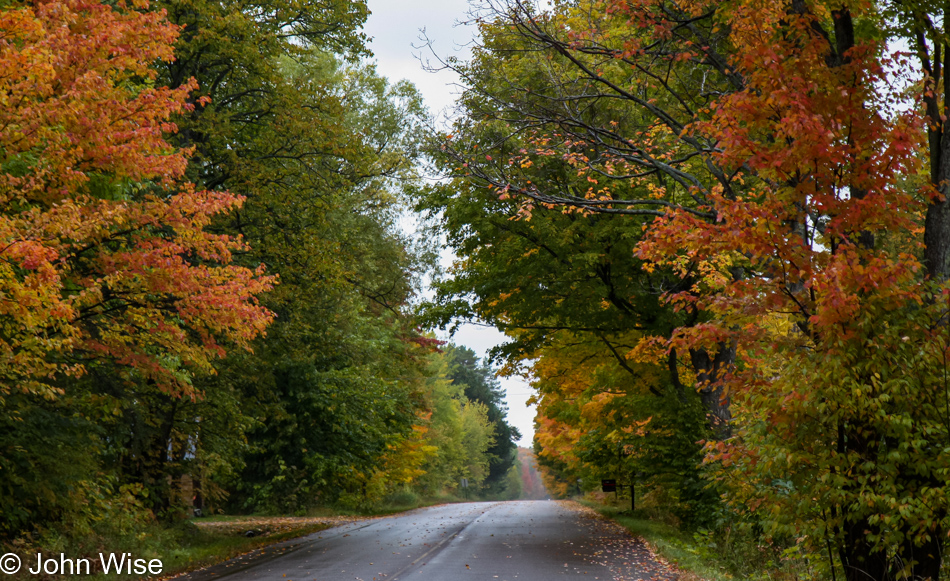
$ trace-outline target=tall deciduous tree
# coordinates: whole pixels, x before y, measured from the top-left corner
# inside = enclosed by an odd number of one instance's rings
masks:
[[[681,205],[696,213],[698,195],[664,173],[701,181],[709,174],[692,143],[678,144],[677,135],[656,116],[662,110],[682,128],[709,97],[690,93],[691,106],[650,87],[650,76],[620,64],[623,51],[642,34],[626,27],[628,19],[618,14],[597,17],[600,3],[565,3],[549,14],[531,11],[525,4],[510,3],[511,12],[498,6],[482,27],[482,43],[471,63],[456,67],[470,86],[460,103],[463,114],[442,146],[442,159],[458,179],[443,188],[433,188],[421,206],[437,213],[450,243],[461,257],[448,279],[437,282],[437,300],[427,308],[430,318],[444,325],[457,316],[480,318],[505,330],[512,340],[498,352],[509,360],[508,372],[527,361],[541,379],[541,438],[552,436],[538,458],[572,472],[572,482],[581,476],[610,477],[635,472],[634,457],[621,455],[634,449],[649,476],[699,498],[696,467],[680,470],[697,456],[701,427],[693,425],[696,394],[692,388],[699,374],[714,375],[733,357],[728,345],[655,352],[634,362],[627,356],[645,336],[671,337],[677,328],[704,320],[699,309],[678,311],[660,299],[666,289],[690,287],[698,279],[667,268],[644,269],[634,251],[653,217]],[[728,429],[729,409],[718,382],[702,382],[698,387],[710,421],[722,436]],[[694,62],[672,61],[671,85],[689,94],[696,79]],[[659,427],[649,439],[621,431],[654,416]],[[614,91],[633,82],[643,99],[630,100]],[[677,37],[654,51],[682,50],[685,40]],[[673,438],[660,437],[673,424],[687,428]],[[564,367],[590,369],[581,382]],[[700,22],[688,38],[708,33],[709,23]],[[610,413],[581,413],[597,405]],[[599,52],[582,48],[587,37]]]
[[[239,258],[248,265],[265,263],[283,282],[263,300],[278,316],[267,340],[256,343],[254,354],[225,361],[203,384],[221,396],[221,407],[239,401],[243,412],[232,416],[231,431],[248,439],[246,445],[221,448],[227,467],[203,479],[206,488],[227,490],[234,508],[295,510],[317,503],[371,504],[385,494],[389,480],[381,466],[390,463],[407,475],[415,468],[393,459],[394,450],[412,451],[422,401],[416,379],[424,368],[424,343],[409,316],[408,302],[428,258],[401,233],[396,222],[404,190],[414,187],[424,109],[419,96],[407,82],[391,84],[358,58],[366,54],[361,26],[367,15],[365,3],[334,0],[311,2],[271,0],[264,2],[163,2],[171,21],[186,27],[176,46],[177,61],[162,66],[160,78],[174,86],[193,76],[211,101],[180,117],[179,145],[196,148],[187,173],[207,188],[234,190],[247,198],[242,210],[214,224],[220,231],[243,236],[252,247]],[[215,457],[214,427],[192,419],[204,415],[200,406],[164,403],[165,417],[174,417],[176,428],[198,442],[199,458]],[[206,472],[197,461],[182,462],[188,470]]]
[[[427,440],[434,450],[432,455],[423,466],[426,474],[420,478],[419,484],[424,493],[435,494],[448,491],[461,495],[475,493],[481,489],[489,475],[491,457],[489,451],[494,445],[496,437],[495,428],[489,417],[489,408],[483,403],[469,399],[465,393],[466,386],[449,378],[451,357],[443,352],[430,358],[427,378],[423,389],[428,410],[428,427]],[[468,480],[468,486],[463,491],[462,478]]]
[[[231,264],[234,253],[247,250],[240,237],[208,232],[213,218],[239,208],[243,199],[224,191],[199,191],[183,179],[189,151],[174,148],[164,137],[176,127],[169,119],[194,107],[187,100],[197,84],[188,79],[174,89],[154,87],[153,61],[170,61],[178,28],[165,22],[160,12],[140,12],[148,3],[106,5],[93,1],[71,0],[7,5],[0,12],[3,34],[0,40],[1,157],[0,166],[0,292],[4,297],[0,306],[0,395],[10,417],[39,408],[44,398],[75,397],[79,376],[107,367],[121,386],[143,385],[174,400],[202,397],[192,382],[196,375],[210,372],[229,344],[247,347],[273,317],[255,298],[274,282],[263,270]],[[36,512],[53,515],[61,504],[49,495],[57,486],[35,486],[33,471],[44,467],[33,446],[20,447],[15,436],[4,440],[3,499],[13,499],[14,508],[3,503],[5,529],[14,532]]]
[[[147,67],[155,58],[170,60],[175,28],[161,22],[160,15],[120,11],[95,3],[48,3],[31,8],[11,8],[2,12],[8,23],[3,55],[6,70],[3,113],[4,171],[2,175],[5,306],[5,390],[50,391],[41,385],[65,373],[80,374],[86,359],[108,358],[175,395],[192,395],[188,380],[178,374],[178,365],[208,371],[211,360],[222,354],[216,336],[247,344],[269,321],[268,314],[254,303],[254,295],[268,288],[269,280],[246,268],[227,266],[234,251],[245,249],[239,238],[209,234],[205,229],[215,215],[237,208],[241,200],[226,193],[198,192],[181,180],[187,157],[164,141],[164,132],[175,129],[168,117],[189,107],[185,100],[196,84],[192,81],[175,90],[149,88],[146,80],[155,77]]]
[[[517,42],[490,48],[518,56],[525,42],[551,63],[536,68],[553,81],[541,95],[525,84],[499,91],[475,78],[476,93],[514,135],[543,127],[535,148],[497,156],[466,141],[445,144],[469,181],[521,200],[522,217],[534,219],[540,207],[588,214],[654,215],[635,251],[650,272],[665,269],[677,283],[662,289],[667,305],[690,318],[667,334],[644,339],[630,355],[637,359],[662,352],[671,362],[688,353],[696,384],[723,435],[739,427],[738,438],[718,445],[714,457],[729,465],[722,478],[739,475],[737,492],[769,526],[799,533],[812,551],[826,550],[830,566],[851,579],[938,578],[942,561],[948,463],[944,450],[949,426],[939,411],[945,404],[946,335],[945,290],[948,238],[944,175],[945,33],[938,25],[947,11],[943,5],[898,4],[882,12],[868,3],[785,2],[772,4],[691,2],[681,5],[603,1],[556,3],[546,12],[518,0],[504,3],[486,28],[511,31]],[[565,188],[563,182],[525,175],[524,170],[551,156],[577,165],[594,186],[587,190]],[[910,29],[920,75],[906,79],[895,73],[912,67],[909,58],[889,56],[882,40],[905,34]],[[590,123],[590,112],[623,102],[637,115],[605,123]],[[894,33],[889,17],[910,25]],[[918,163],[929,153],[929,175]],[[731,422],[733,397],[740,421]],[[558,65],[572,71],[566,84]]]
[[[889,87],[901,81],[885,73],[891,62],[874,40],[856,36],[853,18],[873,18],[867,7],[803,6],[792,4],[769,15],[721,14],[731,25],[737,52],[731,63],[746,79],[749,89],[720,99],[712,121],[695,125],[692,130],[717,139],[720,151],[712,156],[752,187],[742,195],[722,189],[710,199],[718,220],[700,223],[677,212],[657,223],[641,253],[662,262],[674,253],[721,275],[711,276],[706,289],[673,297],[715,313],[710,323],[679,335],[687,345],[730,339],[742,350],[742,364],[724,382],[741,402],[749,438],[721,448],[725,462],[737,462],[770,510],[795,498],[812,500],[791,514],[813,534],[813,550],[825,543],[833,567],[841,566],[847,579],[938,578],[942,559],[943,520],[948,510],[941,491],[948,480],[948,459],[940,452],[948,427],[940,412],[947,396],[940,379],[945,371],[943,307],[934,302],[916,246],[928,238],[916,222],[923,213],[919,161],[923,118],[913,107],[900,112],[901,94]],[[784,494],[762,484],[780,470],[786,473]],[[788,524],[780,510],[765,522]],[[744,276],[722,276],[738,268]]]
[[[551,332],[568,328],[597,338],[622,368],[631,345],[617,338],[634,330],[669,339],[677,327],[701,322],[705,314],[695,309],[675,310],[658,299],[663,291],[695,285],[700,277],[669,270],[644,271],[632,251],[643,234],[637,228],[676,207],[709,218],[699,205],[724,172],[701,156],[715,146],[706,138],[681,134],[684,127],[701,117],[715,93],[729,89],[735,80],[719,61],[704,62],[693,46],[705,46],[713,53],[725,42],[708,15],[695,19],[679,13],[663,14],[670,7],[642,6],[669,35],[639,51],[645,29],[630,25],[630,17],[600,1],[557,4],[555,9],[544,13],[525,2],[484,3],[483,42],[470,65],[454,65],[470,86],[462,102],[465,113],[441,148],[463,188],[474,187],[478,194],[434,196],[424,203],[446,213],[450,240],[469,260],[443,288],[440,300],[448,307],[432,311],[447,321],[446,312],[466,312],[449,298],[475,292],[477,315],[508,329],[519,329],[519,342]],[[666,388],[683,393],[690,377],[697,377],[710,421],[722,436],[728,432],[729,405],[715,379],[735,356],[729,343],[668,352],[660,363],[670,371],[666,383],[654,387],[658,394]],[[509,258],[499,240],[520,239],[522,257]],[[669,67],[664,81],[657,81],[648,64],[656,60]],[[489,268],[503,268],[511,267],[507,276],[485,275]],[[521,275],[533,263],[531,280]],[[676,26],[680,15],[691,22]],[[479,238],[496,240],[490,246]],[[506,75],[494,74],[502,66]]]

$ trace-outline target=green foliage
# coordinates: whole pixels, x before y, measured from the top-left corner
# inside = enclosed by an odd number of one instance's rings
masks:
[[[691,391],[689,365],[682,359],[634,361],[631,352],[647,336],[668,337],[677,326],[696,320],[696,313],[678,312],[661,298],[662,291],[686,283],[667,269],[646,270],[634,252],[654,214],[598,214],[545,202],[523,192],[555,197],[654,198],[659,205],[678,196],[679,203],[692,203],[676,185],[659,178],[634,179],[609,163],[622,147],[620,136],[652,134],[651,145],[671,158],[681,153],[635,102],[603,97],[589,77],[566,57],[529,34],[504,10],[482,25],[483,40],[469,63],[457,65],[468,85],[460,100],[463,113],[433,154],[452,181],[426,189],[416,208],[432,215],[459,259],[445,278],[435,281],[436,298],[423,306],[425,319],[446,327],[461,319],[478,319],[506,331],[510,342],[494,351],[506,364],[502,371],[513,374],[526,365],[540,396],[538,460],[549,478],[545,481],[553,495],[567,496],[580,490],[577,483],[641,473],[644,480],[669,489],[681,514],[702,520],[718,502],[699,477],[700,441],[708,437],[702,401]],[[622,17],[586,20],[583,4],[564,3],[537,18],[552,35],[572,26],[597,26],[610,47],[622,46],[632,33],[624,29]],[[609,59],[596,65],[602,73],[625,85],[642,79]],[[699,163],[686,160],[681,166],[697,170]]]
[[[516,500],[524,498],[525,486],[521,474],[521,468],[520,463],[516,455],[516,459],[509,469],[506,475],[504,486],[500,498],[504,500]]]
[[[819,572],[812,564],[794,551],[785,551],[745,523],[723,522],[714,530],[681,526],[668,522],[670,515],[662,513],[664,508],[639,510],[632,514],[617,507],[584,501],[586,505],[624,526],[629,531],[649,542],[659,556],[682,570],[681,579],[721,580],[746,579],[758,581],[812,578]]]
[[[423,354],[406,307],[420,273],[428,267],[427,250],[412,247],[395,225],[404,189],[413,187],[424,112],[419,95],[407,83],[390,84],[356,57],[366,54],[359,28],[367,14],[365,3],[330,0],[314,3],[276,0],[263,6],[167,2],[170,20],[187,27],[176,48],[179,59],[162,67],[163,79],[174,86],[193,75],[211,101],[180,121],[179,142],[197,149],[188,172],[205,187],[224,188],[247,198],[241,212],[216,227],[243,236],[251,248],[240,260],[279,275],[281,284],[262,301],[278,315],[266,338],[256,343],[254,355],[228,359],[200,383],[215,418],[191,427],[196,453],[187,470],[205,474],[201,481],[206,503],[244,510],[299,511],[323,502],[368,506],[378,501],[392,485],[378,468],[411,435],[421,401],[411,377],[418,375]]]
[[[585,466],[573,472],[587,483],[586,490],[599,486],[601,479],[612,478],[625,483],[634,481],[639,494],[662,494],[664,510],[674,515],[687,526],[712,525],[722,514],[717,492],[704,477],[700,465],[703,458],[703,442],[710,436],[703,409],[696,394],[691,394],[686,404],[671,394],[663,398],[641,396],[614,399],[603,411],[618,420],[584,433],[578,441],[578,456]],[[645,416],[650,419],[637,436],[618,439],[615,434],[635,418]]]
[[[273,385],[259,386],[257,401],[264,403],[257,411],[262,419],[247,435],[252,447],[244,459],[244,469],[237,473],[233,483],[234,495],[230,501],[244,510],[291,512],[320,503],[335,503],[341,494],[364,493],[365,479],[357,476],[371,473],[390,446],[408,433],[415,417],[413,406],[400,385],[362,374],[358,367],[335,371],[320,371],[314,366],[293,366],[286,364],[268,368],[268,376]]]
[[[515,466],[517,446],[514,442],[520,438],[520,433],[505,421],[507,410],[504,404],[504,393],[492,369],[484,362],[480,362],[473,351],[465,347],[450,345],[445,349],[450,363],[449,377],[455,384],[463,387],[465,397],[469,400],[486,406],[487,418],[493,429],[494,441],[487,451],[489,458],[489,471],[484,482],[484,495],[509,495],[507,491],[511,470]],[[517,498],[518,494],[511,490],[512,498]]]
[[[0,535],[8,536],[33,526],[59,522],[64,514],[69,514],[78,530],[87,527],[90,518],[89,505],[105,492],[106,483],[95,483],[97,440],[94,436],[94,428],[81,416],[70,416],[69,411],[77,406],[73,397],[48,401],[28,395],[10,394],[0,406],[0,476]]]
[[[947,327],[940,322],[946,313],[946,301],[930,294],[919,309],[894,308],[892,302],[868,300],[832,349],[779,349],[766,356],[777,372],[768,394],[753,390],[741,398],[743,413],[737,419],[744,430],[734,449],[715,455],[720,463],[716,475],[730,490],[729,502],[739,511],[754,511],[770,536],[794,537],[802,553],[825,556],[817,565],[827,573],[841,562],[828,552],[833,547],[858,547],[851,557],[887,562],[916,546],[921,551],[930,546],[947,511],[943,484],[947,479],[949,429],[945,351],[948,345]]]
[[[182,28],[174,60],[159,61],[156,84],[187,88],[193,76],[200,85],[192,110],[178,118],[174,144],[194,150],[186,174],[201,187],[243,197],[242,209],[208,226],[210,232],[239,236],[249,244],[234,256],[238,264],[279,276],[280,284],[259,301],[278,316],[252,350],[217,362],[212,373],[196,373],[177,357],[159,357],[163,370],[190,389],[191,398],[164,391],[139,374],[117,373],[115,362],[90,356],[85,377],[63,379],[66,395],[50,401],[22,394],[3,398],[0,438],[0,539],[49,547],[132,539],[156,519],[171,524],[190,514],[192,502],[207,512],[225,509],[300,512],[319,505],[341,505],[368,511],[401,491],[414,496],[421,487],[437,495],[456,489],[462,476],[479,489],[486,480],[499,491],[509,463],[512,436],[488,369],[466,360],[456,370],[474,369],[470,396],[446,377],[450,364],[433,350],[435,341],[421,335],[408,307],[423,275],[434,264],[434,251],[408,239],[397,224],[409,192],[416,190],[426,114],[419,94],[406,82],[391,84],[360,58],[367,55],[360,27],[368,14],[364,1],[336,0],[217,3],[200,0],[152,2]],[[95,199],[121,201],[155,185],[95,177],[87,189]],[[29,171],[28,154],[4,162],[14,174]],[[215,267],[214,257],[188,256],[196,266]]]
[[[481,489],[489,475],[489,451],[495,441],[494,427],[488,416],[488,408],[485,404],[466,398],[464,385],[455,383],[449,376],[451,356],[441,355],[431,359],[424,388],[426,406],[429,411],[427,440],[435,449],[435,454],[422,466],[426,474],[419,479],[419,488],[426,494],[433,494],[448,490],[460,493],[462,479],[466,478],[474,491]]]

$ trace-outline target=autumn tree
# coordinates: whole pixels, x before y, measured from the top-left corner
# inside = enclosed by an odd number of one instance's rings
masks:
[[[263,3],[162,2],[170,21],[185,28],[175,47],[178,60],[158,66],[160,80],[174,87],[194,76],[209,100],[178,117],[177,145],[196,149],[186,173],[205,188],[231,190],[247,198],[242,210],[215,222],[216,231],[244,237],[251,249],[237,257],[243,265],[266,264],[283,282],[262,300],[278,316],[266,340],[255,343],[253,353],[227,359],[201,384],[216,397],[184,406],[169,400],[152,402],[166,429],[145,430],[130,409],[114,427],[144,446],[163,450],[163,443],[148,434],[172,433],[181,442],[196,442],[195,450],[181,448],[170,476],[193,475],[207,501],[239,510],[297,510],[318,503],[334,503],[344,494],[346,503],[372,504],[387,490],[366,488],[367,481],[389,482],[376,468],[385,464],[411,469],[392,457],[394,449],[411,451],[422,403],[416,379],[425,367],[421,338],[407,306],[430,259],[426,249],[408,239],[396,224],[404,190],[414,187],[424,109],[419,96],[408,83],[390,83],[360,59],[367,54],[360,28],[367,15],[365,3],[334,0],[311,2],[277,0]]]
[[[491,367],[479,359],[472,350],[461,346],[450,345],[445,348],[450,365],[448,377],[456,384],[463,388],[465,399],[484,405],[487,415],[487,419],[492,426],[493,442],[487,452],[489,459],[489,474],[485,477],[484,486],[488,495],[499,495],[507,493],[508,477],[517,460],[517,446],[515,442],[521,437],[517,429],[506,422],[507,408],[504,404],[504,393]]]
[[[634,448],[657,486],[663,481],[674,495],[688,487],[698,490],[697,440],[704,438],[702,427],[692,425],[696,392],[692,389],[696,371],[721,365],[732,356],[730,349],[657,350],[635,362],[627,356],[645,337],[670,337],[677,328],[703,320],[699,310],[676,310],[660,298],[666,290],[694,283],[669,268],[642,269],[643,260],[635,255],[643,230],[661,210],[677,205],[696,206],[692,193],[664,175],[662,167],[706,176],[704,164],[684,145],[680,159],[665,150],[677,141],[674,133],[657,122],[652,111],[618,96],[549,45],[566,29],[602,35],[620,50],[631,39],[623,18],[601,19],[586,12],[589,6],[566,6],[549,14],[525,12],[499,10],[482,24],[482,42],[471,63],[456,66],[470,87],[460,101],[462,115],[441,147],[442,160],[457,179],[431,191],[419,206],[435,213],[459,259],[447,278],[436,283],[437,297],[427,308],[429,319],[444,325],[459,317],[477,318],[505,330],[511,341],[497,351],[514,373],[521,364],[530,365],[540,392],[539,438],[550,436],[538,461],[558,464],[557,470],[575,482],[579,478],[624,477],[635,471],[630,453]],[[616,153],[624,135],[642,135],[644,153],[657,159],[658,168],[635,170]],[[661,438],[659,428],[649,440],[620,430],[653,417],[668,428],[679,417],[688,429],[672,438]],[[699,388],[712,424],[723,428],[730,411],[717,385],[706,383]],[[631,83],[630,74],[608,55],[586,56],[581,52],[576,57],[605,63],[603,72],[615,83]],[[654,106],[668,106],[682,127],[691,117],[657,91],[648,94]],[[588,206],[606,210],[597,212],[555,204],[558,195],[589,201]],[[689,90],[692,63],[675,61],[683,90]],[[581,412],[593,401],[606,406],[605,396],[618,415]],[[643,197],[642,207],[611,208],[608,200]],[[573,374],[568,368],[587,369],[588,373]],[[647,85],[642,73],[631,80]],[[680,474],[684,458],[691,466]]]
[[[811,552],[826,551],[830,571],[841,570],[847,579],[938,578],[941,562],[947,465],[941,451],[948,427],[938,411],[944,406],[945,335],[945,227],[942,59],[945,52],[940,6],[897,5],[882,13],[871,5],[793,2],[770,5],[688,3],[676,8],[660,3],[591,2],[557,3],[548,13],[516,0],[503,6],[484,27],[508,31],[548,60],[537,68],[554,81],[546,93],[515,86],[503,93],[475,82],[475,90],[514,136],[543,126],[539,147],[499,157],[453,137],[446,147],[469,182],[520,200],[523,219],[535,219],[543,207],[583,214],[654,215],[635,251],[650,273],[665,270],[677,283],[662,289],[666,306],[692,319],[664,336],[645,337],[629,355],[632,359],[688,353],[699,392],[720,402],[719,427],[738,431],[738,438],[716,446],[711,458],[723,462],[722,479],[735,482],[734,497],[775,531],[795,534]],[[576,163],[596,185],[585,192],[524,174],[542,158]],[[626,128],[620,120],[591,124],[586,114],[612,102],[623,102],[644,121]],[[882,40],[908,34],[920,75],[899,76],[913,66],[909,57],[888,55]],[[557,82],[561,62],[572,72],[570,84]],[[736,401],[737,422],[724,405]],[[929,174],[917,163],[929,153]],[[510,43],[501,48],[517,55],[520,45]],[[907,26],[889,28],[893,17]]]
[[[792,5],[752,25],[744,14],[731,15],[740,52],[732,62],[748,81],[748,90],[720,99],[714,119],[693,129],[716,138],[722,151],[713,157],[754,186],[746,195],[729,195],[724,189],[712,199],[718,221],[675,226],[677,254],[721,272],[740,267],[745,276],[721,276],[703,293],[685,293],[674,299],[698,303],[717,315],[709,325],[681,334],[684,341],[696,344],[730,337],[743,353],[742,364],[725,383],[741,402],[748,438],[713,455],[731,465],[736,452],[737,472],[756,475],[754,497],[776,513],[765,520],[780,529],[791,521],[812,531],[811,550],[828,549],[829,567],[840,566],[846,578],[939,577],[946,506],[939,491],[946,481],[946,460],[935,451],[947,429],[939,411],[943,404],[942,307],[936,306],[917,249],[928,237],[917,221],[929,194],[917,197],[922,119],[914,108],[896,112],[902,96],[892,87],[901,81],[885,73],[889,58],[874,40],[856,37],[853,18],[870,15],[861,7],[830,10]],[[669,259],[668,227],[682,216],[655,224],[654,239],[641,250],[660,262]],[[784,472],[784,493],[774,491],[776,471]],[[905,351],[905,343],[932,345],[926,349]],[[811,500],[791,511],[795,498]],[[771,474],[772,486],[761,487]]]
[[[452,358],[448,353],[439,353],[430,358],[423,391],[427,412],[427,428],[426,441],[433,449],[433,453],[422,467],[426,473],[419,478],[418,487],[424,494],[433,495],[450,492],[460,495],[480,492],[490,474],[491,455],[489,451],[494,447],[496,439],[495,426],[490,419],[488,406],[479,401],[470,399],[466,396],[466,385],[453,381],[450,375]],[[463,490],[462,478],[468,480],[471,490]]]
[[[622,368],[633,345],[617,338],[635,330],[669,338],[677,327],[702,321],[704,314],[695,309],[676,310],[659,300],[665,290],[693,285],[699,279],[666,269],[642,270],[633,250],[643,234],[637,229],[676,206],[699,215],[703,195],[694,186],[710,187],[722,172],[700,157],[712,145],[700,138],[681,136],[683,128],[700,116],[716,91],[727,90],[732,77],[720,71],[720,63],[706,63],[688,51],[695,43],[717,48],[723,41],[707,17],[681,26],[657,12],[656,18],[675,33],[638,55],[639,28],[628,26],[628,19],[600,2],[566,3],[549,12],[539,12],[526,3],[485,3],[481,24],[483,46],[477,48],[472,64],[453,65],[470,87],[461,102],[463,113],[440,150],[460,180],[422,204],[445,215],[449,240],[466,260],[440,288],[439,307],[430,311],[446,323],[452,315],[476,315],[504,329],[522,329],[506,354],[514,355],[530,337],[538,346],[547,332],[572,329],[600,341]],[[665,384],[652,386],[658,395],[666,388],[685,394],[690,377],[697,376],[711,423],[726,433],[730,407],[713,378],[733,359],[732,347],[725,344],[668,352],[661,363],[670,371]],[[655,58],[669,65],[667,87],[656,87],[646,63]],[[480,298],[472,310],[465,311],[466,292]],[[524,255],[511,259],[500,240],[514,239],[510,252]],[[509,269],[505,277],[487,273],[494,268]]]
[[[197,84],[188,79],[175,89],[154,87],[153,61],[172,61],[172,48],[178,29],[164,21],[160,12],[140,12],[147,4],[107,6],[96,2],[54,1],[4,7],[0,60],[3,107],[0,135],[4,150],[0,185],[3,274],[2,389],[4,417],[32,428],[11,432],[3,439],[3,533],[12,534],[34,518],[41,522],[98,495],[97,486],[109,490],[90,466],[64,471],[78,478],[71,494],[59,489],[67,484],[37,477],[51,461],[28,438],[43,422],[62,425],[62,437],[85,424],[71,417],[77,410],[57,405],[57,397],[74,403],[88,397],[76,389],[86,376],[108,368],[119,386],[141,386],[175,400],[202,398],[192,379],[210,371],[229,345],[245,347],[271,322],[272,314],[257,304],[256,296],[271,288],[273,280],[262,269],[231,265],[233,254],[247,249],[240,237],[208,231],[215,217],[239,208],[243,199],[224,191],[200,191],[183,179],[189,151],[174,148],[164,137],[176,128],[169,118],[194,107],[187,100]]]
[[[541,481],[537,463],[533,452],[526,448],[518,447],[518,460],[519,478],[521,482],[522,490],[522,498],[537,500],[542,500],[548,497],[548,493]]]

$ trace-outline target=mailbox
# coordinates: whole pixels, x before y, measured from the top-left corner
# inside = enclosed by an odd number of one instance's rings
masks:
[[[612,479],[603,479],[602,482],[602,492],[616,492],[617,488],[616,480]]]

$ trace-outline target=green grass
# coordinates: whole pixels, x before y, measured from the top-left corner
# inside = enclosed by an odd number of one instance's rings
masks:
[[[272,533],[265,536],[247,537],[240,533],[211,531],[194,526],[196,530],[180,535],[173,535],[168,539],[172,543],[161,543],[166,546],[156,548],[162,559],[164,565],[163,576],[171,575],[197,569],[218,563],[259,548],[327,529],[329,525],[317,525],[311,524],[284,531]]]
[[[709,555],[709,550],[698,542],[693,533],[681,530],[669,524],[655,520],[651,520],[636,513],[632,515],[621,508],[597,504],[583,499],[581,503],[623,526],[633,534],[646,540],[655,550],[658,555],[686,572],[686,576],[680,577],[684,581],[700,579],[708,581],[726,581],[736,579],[725,562],[720,562]]]
[[[655,508],[648,511],[639,510],[633,513],[614,506],[606,506],[581,499],[582,503],[623,526],[632,533],[645,539],[654,549],[659,556],[683,570],[682,581],[727,581],[740,579],[746,581],[786,581],[821,578],[823,574],[820,561],[798,553],[793,546],[777,544],[759,534],[752,533],[749,528],[731,524],[714,531],[701,529],[690,530],[673,525],[675,518],[660,518],[665,514]]]
[[[173,526],[164,526],[158,523],[153,523],[130,532],[87,538],[78,542],[66,542],[52,546],[10,547],[4,550],[13,550],[24,555],[63,553],[71,558],[86,558],[98,569],[99,553],[113,554],[131,553],[133,559],[159,559],[163,564],[161,578],[219,563],[261,547],[303,536],[326,529],[330,525],[310,523],[270,531],[265,527],[256,527],[264,533],[253,537],[246,537],[243,529],[226,531],[207,529],[198,526],[191,521],[183,521]],[[19,573],[9,576],[10,581],[44,581],[63,578],[44,574],[30,575],[24,566]],[[129,581],[144,576],[125,574],[111,574],[107,576],[100,573],[91,576],[98,580]],[[201,520],[235,520],[241,517],[215,517]]]

